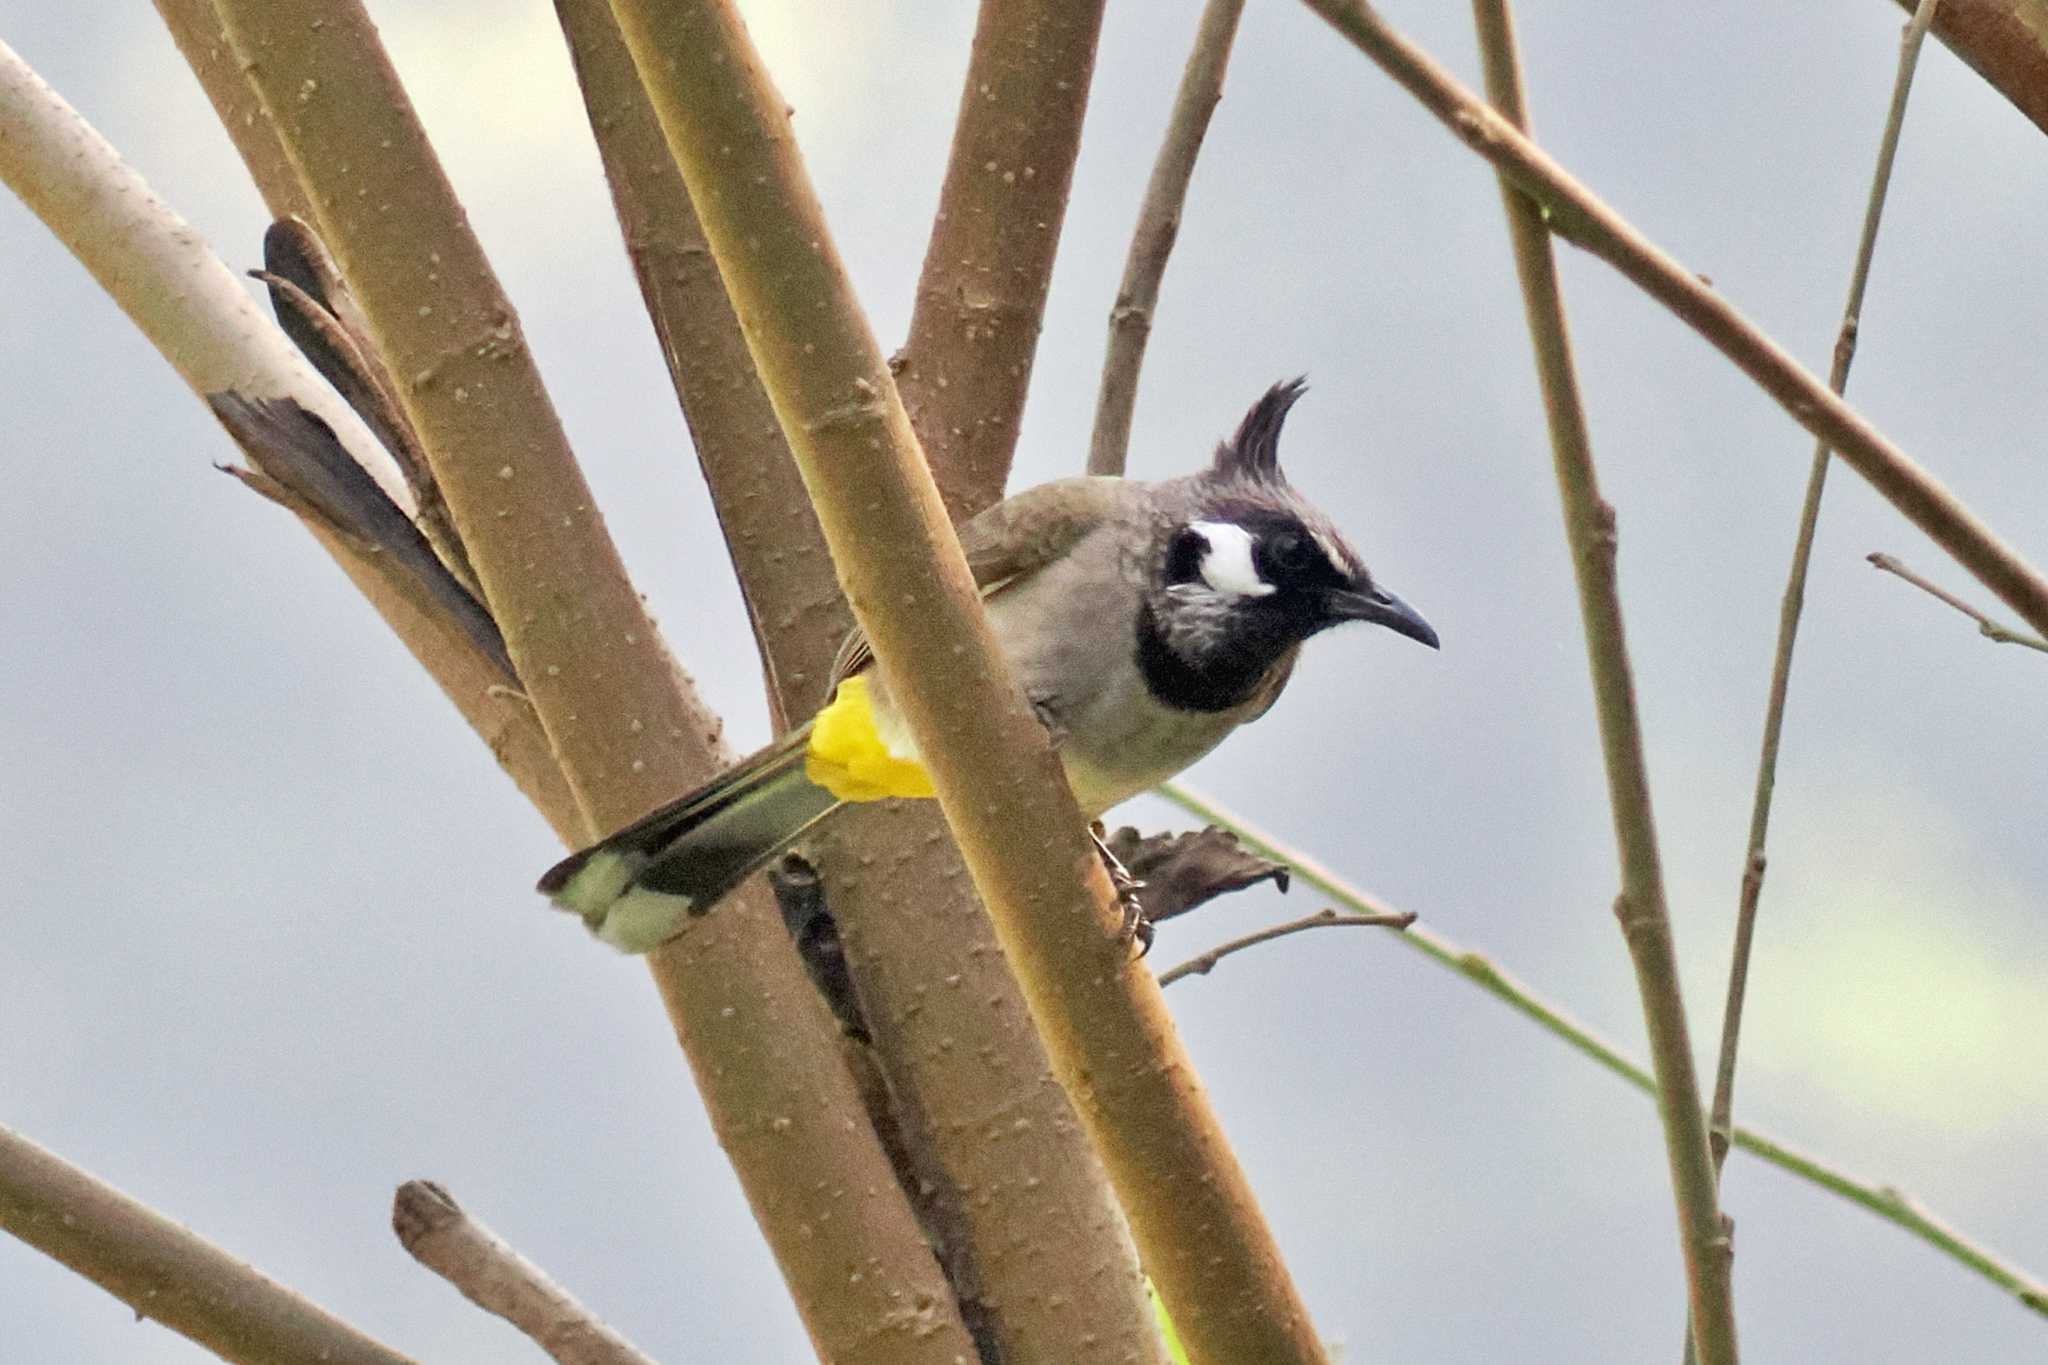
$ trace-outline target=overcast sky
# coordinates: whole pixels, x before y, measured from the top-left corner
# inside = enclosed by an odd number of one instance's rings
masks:
[[[660,1359],[764,1365],[807,1358],[803,1334],[700,1109],[643,968],[608,954],[530,891],[558,848],[465,726],[294,521],[211,470],[234,452],[201,407],[34,217],[0,194],[0,439],[12,510],[0,547],[0,1117],[408,1352],[440,1363],[530,1359],[531,1350],[405,1258],[385,1226],[394,1184],[435,1177]],[[1192,781],[1530,981],[1640,1056],[1643,1027],[1611,900],[1617,884],[1574,596],[1498,200],[1484,167],[1304,9],[1252,3],[1167,282],[1135,425],[1134,474],[1186,472],[1273,379],[1311,375],[1285,446],[1291,472],[1444,637],[1440,655],[1364,629],[1318,639],[1276,712],[1195,770]],[[1787,731],[1738,1117],[1912,1195],[2039,1274],[2048,1264],[2048,659],[1978,638],[1967,621],[1861,562],[1879,548],[1992,605],[1850,473],[1838,470],[1825,509]],[[1173,989],[1169,1000],[1322,1328],[1352,1361],[1675,1360],[1683,1302],[1662,1143],[1648,1102],[1488,998],[1385,937],[1291,939]],[[1597,263],[1566,251],[1564,273],[1598,458],[1620,517],[1622,581],[1696,1045],[1711,1051],[1773,637],[1809,441],[1714,352]],[[1729,7],[1532,0],[1519,11],[1538,134],[1566,165],[1815,367],[1826,367],[1891,76],[1901,13],[1887,0]],[[371,8],[507,287],[616,536],[671,639],[744,748],[768,732],[749,635],[617,233],[549,5],[373,0]],[[1850,397],[2037,563],[2047,563],[2048,141],[1945,51],[1930,44],[1907,130]],[[964,67],[972,7],[929,0],[747,4],[878,335],[903,335]],[[1872,1216],[1737,1154],[1727,1172],[1742,1339],[1752,1361],[2039,1361],[2048,1323]],[[1080,469],[1121,255],[1199,7],[1127,0],[1112,7],[1017,464],[1017,486]],[[57,86],[238,269],[256,262],[264,213],[204,100],[149,8],[6,0],[0,35]],[[207,1357],[16,1242],[0,1240],[0,1358],[88,1365]],[[1159,963],[1317,903],[1252,893],[1161,931]],[[1397,0],[1390,13],[1469,81],[1477,70],[1465,8]]]

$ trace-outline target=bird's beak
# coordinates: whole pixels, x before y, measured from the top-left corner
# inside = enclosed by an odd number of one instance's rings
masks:
[[[1373,585],[1363,590],[1347,589],[1330,594],[1333,613],[1341,620],[1355,620],[1383,626],[1433,649],[1440,647],[1437,633],[1416,610],[1390,592]]]

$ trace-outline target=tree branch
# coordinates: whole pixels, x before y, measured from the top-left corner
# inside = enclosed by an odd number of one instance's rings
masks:
[[[319,213],[320,235],[342,267],[388,370],[405,378],[399,392],[529,697],[582,810],[556,828],[576,844],[709,777],[725,761],[717,724],[665,650],[606,534],[505,300],[365,14],[350,0],[218,0],[225,28]],[[947,1360],[970,1349],[947,1290],[862,1113],[854,1083],[838,1059],[835,1032],[794,954],[765,886],[753,885],[715,919],[667,945],[648,962],[713,1120],[815,1341],[841,1361]],[[848,1216],[846,1191],[860,1191],[860,1216]]]
[[[1978,609],[1911,570],[1895,557],[1881,552],[1873,552],[1865,557],[1878,570],[1890,573],[1917,587],[1977,622],[1980,634],[1996,642],[2015,644],[2048,653],[2048,641],[2016,631],[1986,615]]]
[[[1859,1180],[1758,1130],[1734,1124],[1732,1131],[1734,1146],[1775,1167],[1855,1203],[1923,1241],[2014,1296],[2026,1306],[2048,1317],[2048,1285],[1950,1228],[1890,1187]],[[1394,936],[1395,942],[1460,975],[1597,1064],[1653,1098],[1659,1093],[1653,1076],[1614,1045],[1572,1018],[1567,1011],[1482,955],[1417,924]],[[1199,819],[1229,830],[1255,852],[1287,864],[1303,882],[1357,915],[1386,915],[1396,913],[1383,903],[1342,879],[1324,864],[1288,846],[1207,797],[1172,782],[1157,789],[1156,793]]]
[[[274,220],[296,218],[311,224],[315,217],[311,203],[291,164],[276,130],[247,79],[225,33],[214,0],[155,0],[156,8],[180,52],[199,81],[220,122],[241,157]]]
[[[1116,1321],[1138,1273],[1107,1178],[1061,1089],[936,810],[918,802],[898,810],[849,812],[813,847],[820,903],[829,880],[831,918],[865,1010],[866,1066],[888,1080],[863,1092],[973,1331],[1006,1360],[1115,1358],[1116,1333],[1082,1345],[1074,1323]],[[851,621],[816,519],[663,135],[606,0],[556,0],[642,292],[663,344],[763,652],[779,726],[807,715],[824,699],[835,648]],[[1000,1141],[989,1141],[986,1125],[947,1117],[998,1113],[1010,1121]]]
[[[1109,322],[1109,334],[1086,472],[1095,475],[1120,475],[1124,472],[1140,372],[1165,269],[1176,239],[1191,178],[1212,115],[1223,94],[1223,81],[1245,0],[1207,0],[1168,122],[1168,126],[1147,186]]]
[[[1730,1240],[1719,1211],[1667,909],[1642,737],[1617,581],[1615,513],[1600,494],[1550,241],[1540,209],[1503,174],[1500,185],[1544,401],[1556,472],[1577,581],[1623,884],[1615,906],[1635,970],[1654,1065],[1689,1292],[1694,1338],[1707,1365],[1735,1365],[1738,1356],[1729,1263]],[[1509,122],[1525,130],[1528,121],[1508,0],[1474,0],[1488,94]]]
[[[123,1301],[140,1317],[152,1318],[228,1361],[264,1365],[282,1361],[321,1361],[341,1365],[409,1365],[406,1359],[175,1222],[7,1128],[0,1125],[0,1227]]]
[[[1134,969],[1116,935],[1111,892],[1041,725],[1007,673],[884,363],[853,297],[788,129],[786,112],[729,5],[718,0],[615,0],[618,15],[747,332],[749,344],[815,502],[840,575],[913,737],[1060,1074],[1116,1184],[1145,1263],[1197,1360],[1284,1362],[1326,1358],[1235,1162],[1206,1107],[1150,975]],[[1159,1343],[1133,1285],[1136,1323],[1089,1324],[1156,1355]]]
[[[945,179],[917,290],[907,341],[891,363],[897,387],[951,518],[965,519],[1002,495],[1014,451],[1086,111],[1105,0],[982,0]]]
[[[1161,973],[1158,979],[1162,989],[1190,975],[1205,975],[1212,971],[1224,958],[1258,945],[1312,929],[1334,927],[1377,927],[1405,930],[1417,919],[1413,913],[1343,914],[1331,909],[1323,909],[1313,914],[1266,928],[1224,943]]]
[[[395,1194],[392,1219],[397,1239],[415,1260],[447,1281],[473,1303],[513,1325],[560,1365],[653,1365],[653,1361],[603,1322],[483,1223],[470,1216],[439,1184],[414,1180],[401,1185]]]
[[[1875,489],[2034,627],[2048,636],[2048,581],[1978,519],[1947,489],[1694,275],[1658,249],[1511,124],[1452,79],[1438,63],[1396,33],[1362,0],[1304,0],[1540,207],[1550,230],[1606,261],[1726,355],[1804,427],[1871,483]]]
[[[2041,130],[2048,133],[2048,4],[2041,0],[1946,0],[1934,22],[1933,34]],[[1908,13],[1916,9],[1916,0],[1895,0]]]

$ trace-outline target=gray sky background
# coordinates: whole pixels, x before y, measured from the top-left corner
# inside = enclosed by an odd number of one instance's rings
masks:
[[[13,514],[0,545],[0,916],[0,1117],[409,1352],[442,1363],[531,1358],[531,1349],[408,1261],[385,1226],[396,1182],[435,1177],[661,1359],[768,1363],[808,1358],[801,1331],[700,1110],[643,970],[603,951],[529,889],[558,850],[470,733],[292,520],[210,470],[233,452],[200,406],[33,217],[0,195],[0,439]],[[1266,383],[1306,370],[1316,385],[1290,426],[1289,467],[1444,636],[1441,655],[1363,630],[1319,639],[1278,710],[1197,769],[1192,781],[1516,972],[1640,1055],[1635,989],[1609,908],[1616,878],[1574,600],[1500,207],[1486,169],[1302,8],[1252,4],[1167,285],[1136,421],[1134,473],[1188,470]],[[1861,562],[1881,548],[1990,603],[1851,474],[1838,470],[1825,510],[1788,731],[1738,1106],[1741,1118],[1911,1194],[2038,1273],[2048,1272],[2048,660],[1978,639],[1967,622]],[[1172,1006],[1323,1329],[1353,1361],[1675,1360],[1682,1308],[1665,1164],[1650,1104],[1469,986],[1382,937],[1298,937],[1172,990]],[[1706,346],[1596,263],[1567,251],[1563,266],[1598,456],[1620,517],[1623,584],[1694,1032],[1704,1055],[1715,1032],[1769,658],[1809,441]],[[1901,13],[1884,0],[1728,7],[1531,0],[1520,11],[1538,132],[1564,163],[1818,369],[1826,365],[1891,75]],[[383,1],[371,7],[507,286],[617,536],[680,654],[746,747],[767,735],[754,656],[683,431],[634,291],[549,6]],[[2038,563],[2048,563],[2046,141],[1945,51],[1930,44],[1908,127],[1850,396]],[[900,339],[942,169],[972,17],[965,4],[748,5],[878,334]],[[1751,1361],[2039,1361],[2048,1323],[1873,1217],[1737,1155],[1727,1173],[1743,1340]],[[1114,280],[1198,7],[1114,3],[1016,469],[1019,486],[1081,467]],[[4,0],[0,29],[237,267],[255,263],[264,216],[225,138],[149,8]],[[206,1357],[15,1242],[0,1240],[0,1356],[10,1361],[185,1362]],[[1254,893],[1161,933],[1161,964],[1316,901]],[[1392,15],[1469,80],[1477,73],[1465,7],[1398,2]]]

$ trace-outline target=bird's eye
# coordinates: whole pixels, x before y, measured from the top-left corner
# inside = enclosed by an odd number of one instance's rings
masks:
[[[1299,572],[1312,568],[1319,554],[1306,535],[1290,530],[1283,530],[1272,535],[1267,541],[1266,548],[1270,561],[1276,568],[1284,572]]]

